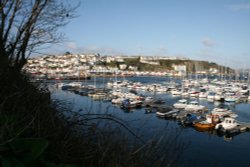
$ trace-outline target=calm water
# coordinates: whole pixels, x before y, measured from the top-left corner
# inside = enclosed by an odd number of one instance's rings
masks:
[[[199,132],[190,127],[182,128],[177,121],[161,119],[156,117],[155,113],[146,114],[144,108],[132,110],[128,112],[123,110],[118,107],[113,105],[109,102],[95,101],[88,97],[77,95],[69,91],[53,90],[53,98],[69,102],[71,109],[78,112],[105,113],[110,113],[126,121],[131,128],[145,139],[155,138],[163,136],[170,136],[175,133],[175,130],[181,131],[180,137],[183,141],[190,142],[190,144],[183,154],[180,161],[185,166],[190,166],[192,165],[208,167],[213,166],[218,166],[220,167],[225,166],[229,167],[233,166],[250,167],[250,158],[247,156],[250,155],[250,132],[246,132],[229,138],[223,136],[219,136],[205,132]],[[230,104],[230,108],[238,114],[238,121],[250,122],[250,103],[242,103],[240,104]],[[139,81],[143,83],[159,83],[172,81],[174,79],[162,77],[133,77],[125,79],[132,81]],[[165,100],[167,105],[172,105],[182,97],[177,96],[173,96],[167,93],[161,93],[153,94],[153,93],[137,92],[157,98],[161,98]],[[88,84],[96,84],[96,86],[103,87],[110,78],[96,78],[89,81],[82,81]],[[214,103],[211,103],[206,100],[200,100],[201,104],[206,106],[210,109],[214,108]]]

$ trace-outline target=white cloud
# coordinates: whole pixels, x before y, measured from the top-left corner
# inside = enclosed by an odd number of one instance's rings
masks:
[[[66,47],[70,49],[77,50],[78,48],[76,44],[77,43],[72,42],[68,42],[66,45]]]
[[[246,4],[241,4],[231,5],[228,7],[232,10],[238,10],[236,11],[241,10],[250,10],[250,3],[244,3]]]
[[[212,39],[208,38],[203,38],[202,40],[202,44],[205,46],[210,47],[214,46],[215,43]]]

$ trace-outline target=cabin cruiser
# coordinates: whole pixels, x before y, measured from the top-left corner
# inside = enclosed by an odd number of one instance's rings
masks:
[[[200,104],[196,101],[191,101],[184,109],[187,111],[201,111],[205,109],[205,106],[199,105]]]
[[[213,115],[217,115],[221,118],[227,116],[233,117],[237,117],[237,114],[233,113],[230,109],[226,108],[219,108],[218,107],[214,108],[211,112]]]
[[[166,106],[162,106],[164,107],[160,107],[156,110],[159,110],[156,112],[156,116],[161,117],[169,117],[173,114],[177,113],[179,110],[175,109],[171,108],[173,107]]]
[[[187,100],[185,99],[180,99],[182,100],[178,100],[178,102],[173,105],[174,107],[175,108],[180,109],[184,109],[187,105]]]

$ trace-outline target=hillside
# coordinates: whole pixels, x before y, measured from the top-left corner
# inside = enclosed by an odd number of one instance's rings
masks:
[[[197,71],[209,71],[209,69],[216,69],[221,72],[224,73],[230,73],[234,72],[234,70],[228,67],[222,66],[217,64],[213,62],[202,61],[190,60],[162,60],[152,61],[160,63],[158,65],[154,65],[145,63],[142,63],[139,58],[128,58],[123,60],[125,61],[123,62],[118,62],[114,61],[110,63],[107,63],[104,65],[112,67],[117,67],[121,64],[127,64],[127,70],[129,66],[133,66],[138,68],[138,71],[159,71],[174,70],[173,66],[176,65],[182,65],[186,66],[187,72],[193,73]]]

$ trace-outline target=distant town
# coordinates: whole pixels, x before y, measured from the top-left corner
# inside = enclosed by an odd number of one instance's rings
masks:
[[[218,65],[212,62],[190,60],[190,59],[178,57],[163,57],[157,56],[153,57],[147,56],[102,56],[99,54],[73,54],[68,52],[62,55],[49,55],[37,57],[32,58],[28,60],[26,66],[25,64],[24,70],[32,76],[36,78],[53,79],[69,79],[86,78],[92,75],[103,75],[101,76],[110,75],[121,75],[125,76],[129,75],[144,76],[184,76],[190,74],[218,75],[223,74],[229,74],[235,72],[231,68]]]

